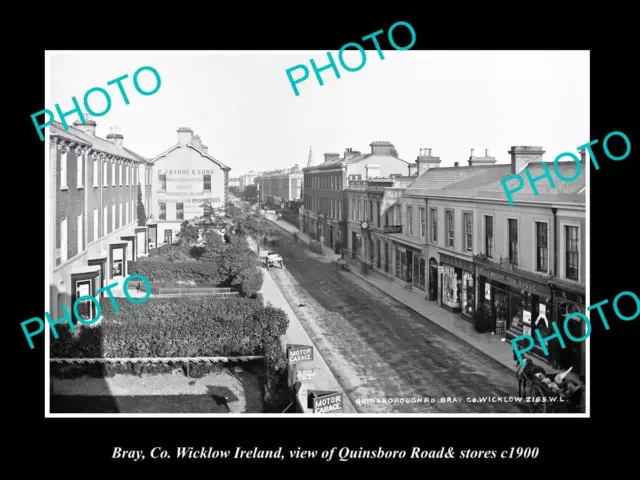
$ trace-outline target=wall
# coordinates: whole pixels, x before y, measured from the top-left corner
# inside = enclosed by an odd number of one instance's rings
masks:
[[[366,170],[365,166],[369,164],[380,165],[380,172],[379,177],[388,177],[393,174],[398,174],[404,176],[406,176],[408,172],[408,163],[397,158],[388,156],[373,156],[356,163],[347,165],[347,175],[352,175],[354,174],[361,175],[364,180],[366,176]]]

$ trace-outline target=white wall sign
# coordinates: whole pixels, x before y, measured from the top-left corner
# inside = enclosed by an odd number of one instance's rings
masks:
[[[538,318],[536,319],[535,326],[536,324],[537,326],[540,321],[541,320],[545,320],[544,321],[546,328],[549,328],[549,324],[547,319],[546,316],[546,305],[542,304],[539,304],[539,310],[540,312]]]
[[[529,334],[530,336],[531,330],[531,312],[526,310],[523,310],[523,333],[525,334]]]
[[[491,300],[491,286],[489,283],[485,283],[485,299],[487,300]]]

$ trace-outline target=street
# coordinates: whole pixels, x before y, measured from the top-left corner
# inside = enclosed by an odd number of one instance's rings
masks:
[[[307,245],[272,225],[273,230],[282,234],[279,244],[271,248],[284,258],[284,268],[271,268],[270,273],[310,337],[349,397],[361,413],[524,413],[529,411],[524,404],[496,402],[468,403],[468,398],[517,396],[517,385],[514,373],[496,361],[477,351],[466,343],[353,274],[336,269],[327,257],[310,252]],[[434,397],[437,403],[420,403],[368,404],[374,399],[404,399]],[[458,398],[458,402],[440,402],[445,397]]]

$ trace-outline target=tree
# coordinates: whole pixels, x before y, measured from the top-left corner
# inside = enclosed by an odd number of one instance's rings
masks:
[[[253,185],[247,185],[244,190],[243,193],[243,198],[248,201],[251,201],[252,203],[257,201],[258,195],[257,187],[254,183]]]
[[[138,184],[137,208],[138,226],[146,226],[146,214],[143,200],[142,199],[142,190],[140,184]]]
[[[188,246],[197,243],[198,239],[198,228],[186,220],[182,222],[180,230],[177,235],[177,238],[182,245]]]

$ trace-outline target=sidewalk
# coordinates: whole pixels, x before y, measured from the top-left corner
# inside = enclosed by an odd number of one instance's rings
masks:
[[[469,322],[463,319],[460,314],[451,313],[443,308],[408,289],[396,283],[384,275],[369,269],[366,275],[361,274],[360,264],[349,259],[350,272],[374,286],[386,294],[391,296],[411,309],[458,337],[486,355],[494,359],[514,372],[517,370],[516,362],[513,358],[513,349],[509,342],[502,342],[502,336],[476,332],[474,326]],[[296,232],[297,228],[282,220],[276,220],[275,216],[268,215],[267,220],[290,233]],[[336,260],[341,257],[332,250],[323,250],[324,254]],[[571,371],[567,377],[581,385],[582,383],[578,376]],[[303,233],[299,232],[297,237],[306,243],[310,242],[310,237]],[[549,364],[543,364],[542,367],[549,371],[553,371]]]
[[[265,302],[269,302],[274,306],[280,308],[286,312],[290,320],[288,329],[281,339],[283,344],[314,345],[293,311],[272,278],[265,269],[261,268],[264,281],[260,291],[263,295]],[[313,361],[299,364],[299,368],[304,370],[313,369],[317,372],[313,379],[305,382],[299,393],[304,389],[334,391],[343,392],[342,388],[321,355],[318,349],[314,346]],[[345,393],[343,397],[343,413],[353,414],[358,412]],[[251,248],[255,251],[257,250],[255,240],[249,237],[248,241]]]

